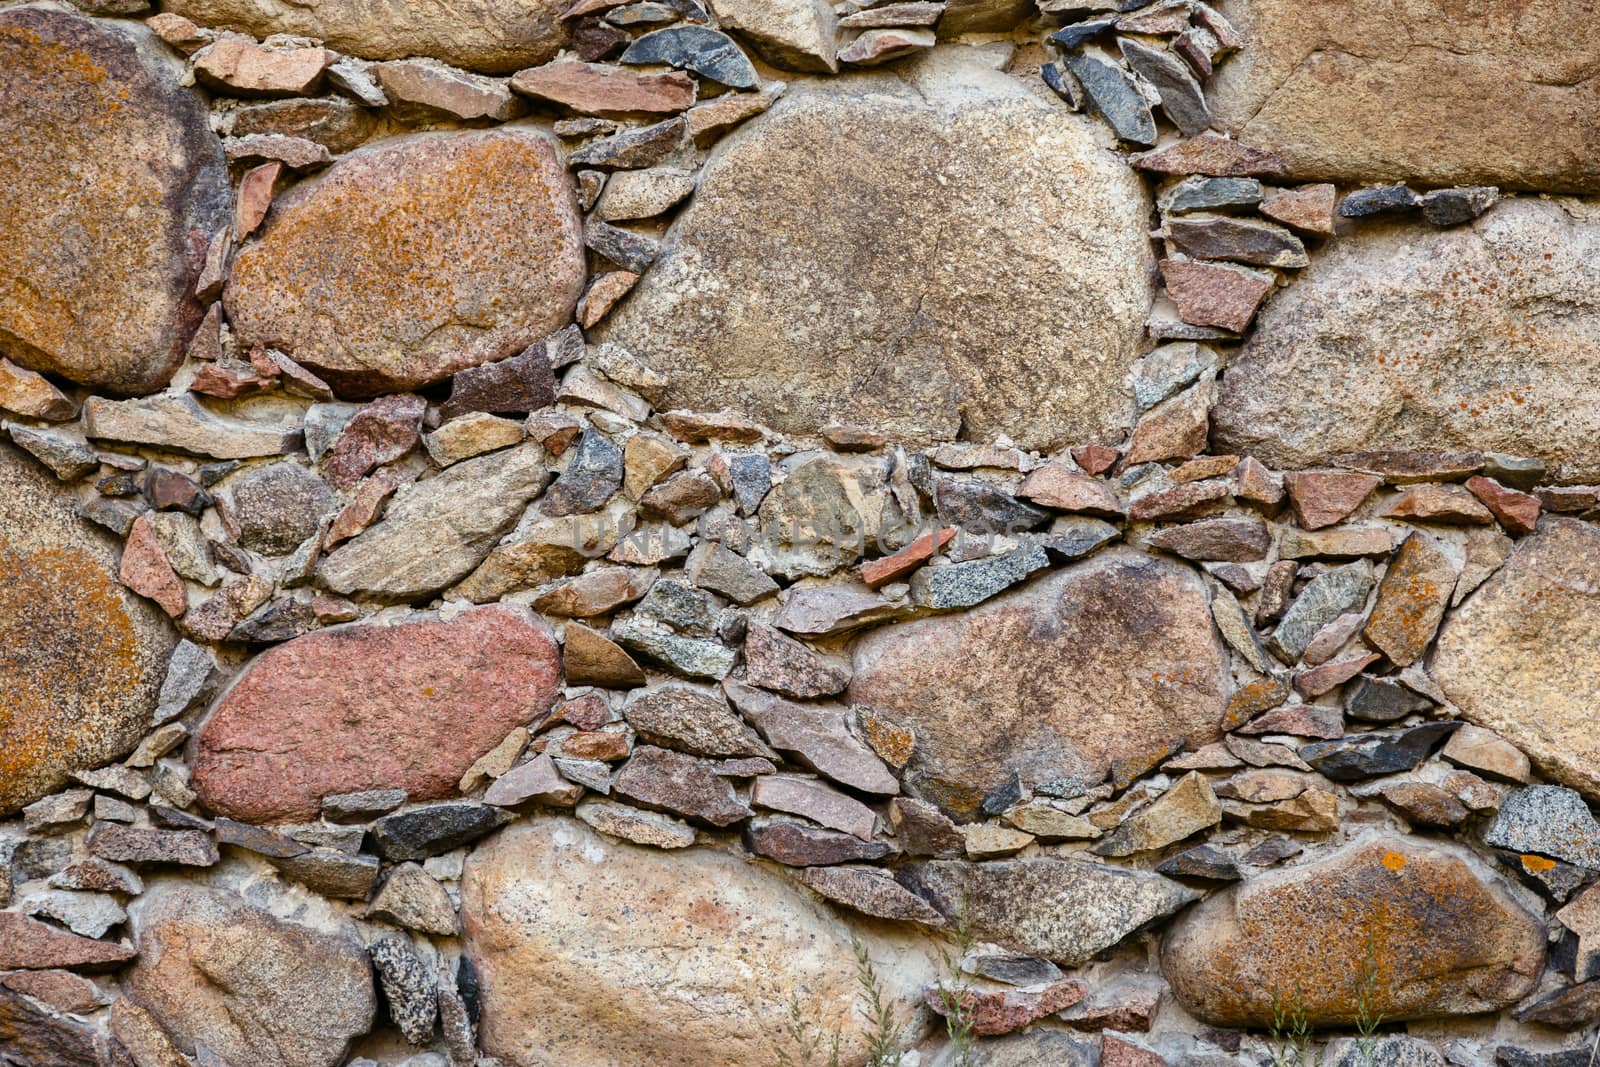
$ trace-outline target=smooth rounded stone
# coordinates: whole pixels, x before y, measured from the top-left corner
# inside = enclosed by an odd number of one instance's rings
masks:
[[[289,0],[176,0],[163,10],[186,17],[203,26],[232,30],[262,38],[278,33],[317,38],[340,52],[369,59],[396,59],[424,55],[476,71],[507,73],[550,60],[567,41],[567,30],[560,17],[570,0],[474,0],[465,4],[444,0],[418,0],[400,5],[377,0],[323,0],[309,5]]]
[[[954,439],[961,425],[977,441],[1006,433],[1028,449],[1119,436],[1133,415],[1121,381],[1137,356],[1149,302],[1146,196],[1136,178],[1109,152],[1094,121],[1048,105],[971,48],[940,48],[894,75],[858,74],[847,80],[797,82],[769,111],[720,142],[703,169],[698,192],[670,229],[659,260],[596,334],[623,343],[646,364],[670,376],[663,408],[736,408],[783,432],[814,433],[830,423],[859,424],[912,440]],[[764,353],[760,368],[750,366],[751,351]],[[780,234],[786,253],[771,255]]]
[[[531,128],[509,127],[495,130],[425,134],[393,140],[355,151],[313,180],[298,184],[277,199],[259,238],[238,252],[224,297],[229,319],[241,341],[282,350],[347,396],[367,396],[421,387],[471,367],[510,357],[570,322],[586,273],[573,181],[561,165],[553,138]],[[350,227],[348,219],[383,217],[382,227]]]
[[[1321,861],[1258,876],[1206,900],[1179,918],[1162,946],[1163,971],[1182,1005],[1192,1015],[1215,1026],[1272,1026],[1274,1004],[1295,1003],[1312,1027],[1352,1026],[1363,1008],[1387,1021],[1496,1011],[1514,1004],[1534,988],[1544,963],[1544,928],[1500,879],[1487,873],[1475,856],[1453,844],[1392,836],[1352,844]]]
[[[851,925],[774,870],[718,849],[664,851],[615,842],[571,818],[552,817],[515,824],[475,850],[467,861],[462,883],[463,948],[482,982],[482,1051],[516,1067],[538,1067],[554,1061],[573,1067],[606,1067],[618,1063],[647,1063],[660,1067],[739,1067],[801,1054],[786,1025],[791,997],[797,997],[819,1033],[842,1033],[841,1064],[862,1067],[868,1054],[854,1015],[858,1001]],[[930,959],[903,941],[864,927],[854,931],[873,960],[888,1003],[905,1006],[934,975]]]
[[[1580,28],[1592,26],[1592,14],[1580,0],[1559,0],[1530,12],[1497,4],[1465,9],[1450,0],[1389,0],[1370,10],[1349,4],[1307,5],[1288,0],[1252,0],[1228,5],[1228,14],[1250,43],[1219,70],[1208,89],[1218,128],[1282,156],[1292,177],[1354,184],[1408,177],[1427,185],[1486,184],[1554,191],[1600,191],[1600,163],[1580,148],[1600,135],[1600,119],[1594,110],[1600,43]]]
[[[959,793],[983,795],[1009,781],[1014,771],[1031,783],[1071,777],[1098,783],[1115,761],[1169,748],[1175,741],[1197,747],[1215,739],[1225,699],[1227,659],[1214,636],[1206,592],[1199,575],[1171,561],[1116,550],[1043,578],[963,614],[915,621],[874,630],[857,643],[849,701],[865,704],[914,730],[918,741],[909,768],[941,786],[927,797],[945,806]]]
[[[1590,444],[1600,432],[1600,414],[1578,400],[1600,369],[1600,214],[1590,208],[1533,200],[1504,201],[1472,225],[1442,232],[1423,225],[1372,226],[1329,246],[1312,268],[1265,309],[1251,338],[1231,360],[1213,417],[1216,448],[1252,455],[1272,467],[1290,469],[1328,462],[1345,453],[1373,449],[1486,449],[1539,458],[1558,481],[1600,480],[1600,462]],[[1523,270],[1519,263],[1539,262],[1538,271]],[[1441,319],[1435,308],[1453,309]]]
[[[1600,799],[1600,738],[1593,729],[1593,710],[1600,697],[1600,667],[1591,651],[1600,639],[1600,606],[1588,591],[1600,580],[1600,532],[1587,523],[1567,518],[1545,518],[1534,535],[1521,540],[1499,571],[1457,608],[1441,629],[1428,671],[1466,720],[1491,731],[1523,751],[1542,774],[1582,792],[1592,800]]]
[[[185,66],[148,29],[133,21],[95,21],[55,7],[16,6],[0,14],[0,132],[0,155],[7,177],[0,194],[0,353],[26,368],[53,373],[114,393],[139,394],[157,391],[169,381],[205,311],[193,292],[206,245],[225,227],[231,204],[224,159],[201,95],[181,87]]]
[[[0,584],[8,591],[0,608],[0,678],[5,678],[5,699],[0,702],[0,815],[8,815],[59,789],[74,770],[88,770],[129,753],[147,732],[177,636],[161,611],[119,583],[117,545],[108,535],[76,516],[75,503],[38,466],[8,445],[0,444]]]
[[[324,797],[381,788],[404,788],[412,801],[449,797],[473,762],[500,743],[511,730],[536,720],[552,705],[560,679],[559,651],[547,625],[519,609],[495,606],[470,610],[446,619],[430,613],[412,613],[384,623],[357,623],[325,629],[277,646],[257,657],[214,707],[196,739],[192,785],[209,809],[241,820],[258,823],[315,817]]]
[[[274,912],[224,890],[170,881],[156,885],[130,907],[141,955],[124,978],[126,995],[155,1016],[180,1051],[192,1057],[201,1043],[227,1063],[280,1067],[336,1067],[343,1062],[351,1041],[371,1028],[376,1008],[368,957],[354,925],[313,904],[297,922],[283,921]]]
[[[1037,955],[1070,967],[1087,961],[1199,898],[1199,893],[1159,875],[1092,862],[1054,858],[973,862],[940,860],[903,866],[895,870],[896,879],[954,923],[963,920],[974,937],[1017,951]]]

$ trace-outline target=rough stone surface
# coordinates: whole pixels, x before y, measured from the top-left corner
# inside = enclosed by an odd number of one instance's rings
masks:
[[[1132,360],[1149,302],[1143,196],[1125,171],[1100,152],[1087,121],[1033,101],[1019,85],[953,48],[906,72],[915,87],[874,75],[791,89],[764,117],[731,135],[711,156],[692,204],[679,217],[655,266],[600,329],[671,378],[665,407],[734,405],[780,430],[815,432],[828,423],[866,423],[909,438],[953,438],[960,420],[977,440],[1004,431],[1028,447],[1094,438],[1126,426],[1130,414],[1118,386]],[[1081,296],[1064,295],[1049,278],[1079,278]],[[988,237],[998,225],[1019,238],[999,247]],[[841,203],[834,192],[847,186],[872,194]],[[771,234],[789,241],[788,255],[771,256]],[[763,351],[763,372],[752,374],[746,355]],[[964,86],[958,94],[939,88],[954,73]],[[714,289],[726,293],[713,302],[689,295]],[[1002,291],[1004,301],[974,300],[976,294]],[[839,128],[860,129],[861,136],[840,142]]]
[[[5,699],[0,701],[0,814],[9,814],[57,789],[73,770],[92,768],[128,753],[147,730],[177,637],[159,610],[122,588],[116,579],[117,555],[113,541],[75,515],[72,500],[61,496],[53,483],[28,458],[0,443],[0,579],[8,591],[0,608],[0,671]]]
[[[1165,940],[1162,953],[1164,972],[1185,1009],[1205,1021],[1220,1026],[1271,1026],[1273,999],[1295,998],[1312,1026],[1351,1026],[1357,1021],[1364,982],[1373,1012],[1391,1020],[1491,1011],[1512,1005],[1533,988],[1544,959],[1543,928],[1494,877],[1483,875],[1470,855],[1455,846],[1412,839],[1382,838],[1352,845],[1319,862],[1256,878],[1207,900],[1180,918]],[[1352,930],[1371,931],[1372,942],[1350,934]]]
[[[424,614],[389,624],[358,623],[307,635],[263,653],[220,700],[199,735],[193,785],[211,810],[254,822],[314,816],[326,796],[387,787],[404,788],[412,800],[449,797],[466,769],[514,728],[536,720],[551,706],[561,676],[557,649],[548,629],[512,608],[489,607],[466,612],[447,622]]]
[[[0,15],[0,153],[9,176],[0,189],[0,354],[32,370],[51,372],[119,394],[149,393],[168,383],[205,311],[193,292],[207,245],[226,225],[230,204],[224,161],[200,96],[179,86],[184,68],[148,30],[136,23],[90,20],[64,9],[18,5]],[[130,205],[138,205],[139,222],[126,217]]]
[[[654,744],[681,748],[699,755],[726,757],[771,754],[747,724],[732,710],[718,691],[685,684],[667,683],[655,688],[634,692],[623,709],[624,717],[642,739]]]
[[[1095,782],[1106,774],[1112,761],[1185,740],[1195,747],[1215,739],[1225,694],[1222,655],[1214,636],[1205,591],[1193,574],[1170,562],[1118,554],[1101,556],[957,616],[917,621],[874,631],[857,644],[850,700],[869,705],[916,729],[918,740],[910,768],[949,784],[986,792],[1004,783],[1014,770],[1032,782],[1072,776]],[[987,740],[980,751],[969,743],[979,729]]]
[[[341,0],[306,6],[287,0],[179,0],[166,9],[206,26],[216,26],[262,37],[282,33],[318,38],[334,49],[370,59],[397,59],[420,54],[464,67],[496,73],[507,73],[551,59],[568,37],[559,15],[570,5],[566,0],[476,0],[470,5],[431,0],[396,6],[372,0]]]
[[[1228,5],[1228,12],[1250,44],[1218,73],[1211,96],[1219,127],[1281,155],[1293,177],[1354,183],[1408,177],[1432,185],[1487,184],[1561,191],[1600,191],[1600,165],[1580,147],[1600,137],[1594,106],[1599,48],[1593,39],[1572,40],[1572,33],[1590,14],[1578,3],[1561,1],[1527,13],[1496,5],[1465,9],[1446,0],[1389,1],[1359,11],[1346,5],[1306,5],[1287,0],[1250,0]],[[1471,115],[1472,135],[1460,136],[1463,115]]]
[[[365,1032],[374,1019],[375,1001],[369,965],[358,933],[346,919],[317,925],[289,922],[226,891],[168,881],[152,888],[131,910],[142,954],[125,979],[129,996],[156,1017],[181,1052],[193,1056],[201,1043],[226,1062],[258,1064],[262,1067],[334,1067],[341,1063],[352,1039]]]
[[[259,239],[239,252],[225,295],[229,319],[243,340],[282,350],[345,394],[359,396],[408,389],[443,379],[456,371],[514,355],[570,321],[584,278],[582,245],[571,179],[560,166],[552,139],[521,127],[491,131],[435,134],[389,142],[353,153],[314,181],[302,183],[278,198]],[[379,214],[386,220],[383,227],[352,228],[341,221]],[[341,280],[336,288],[324,284],[331,271]]]
[[[1332,245],[1309,272],[1267,307],[1251,338],[1231,361],[1213,417],[1217,447],[1251,454],[1277,468],[1307,466],[1362,449],[1488,449],[1539,458],[1565,480],[1600,479],[1600,464],[1587,444],[1600,432],[1600,415],[1573,400],[1575,383],[1585,379],[1600,349],[1600,313],[1593,294],[1600,289],[1594,249],[1600,245],[1600,219],[1571,217],[1556,203],[1523,200],[1502,203],[1470,226],[1439,232],[1423,226],[1380,227]],[[1523,262],[1540,264],[1536,271],[1517,267]]]
[[[464,947],[482,981],[484,1051],[518,1067],[537,1067],[553,1057],[573,1067],[602,1067],[619,1062],[657,1064],[661,1067],[737,1067],[800,1051],[785,1025],[791,993],[803,997],[808,1019],[822,1031],[843,1033],[841,1063],[863,1064],[867,1054],[854,1017],[857,991],[849,928],[840,918],[772,871],[718,850],[664,852],[610,841],[571,819],[550,818],[511,827],[472,854],[463,879]],[[888,998],[904,1001],[932,971],[929,964],[864,929],[859,936],[877,964]],[[681,980],[662,984],[662,967],[669,967]]]
[[[496,542],[519,517],[528,501],[539,493],[547,479],[539,446],[531,444],[463,461],[435,477],[400,487],[389,505],[383,521],[331,552],[319,566],[320,576],[333,591],[400,599],[436,592],[467,576],[491,554]]]
[[[1600,774],[1596,770],[1600,742],[1591,726],[1591,712],[1600,696],[1600,669],[1586,652],[1600,632],[1600,609],[1591,593],[1600,535],[1592,526],[1566,517],[1544,519],[1537,533],[1520,541],[1498,573],[1467,599],[1442,628],[1430,665],[1430,673],[1468,721],[1489,729],[1525,752],[1542,773],[1584,792],[1591,799],[1600,798]]]
[[[1417,661],[1428,648],[1440,623],[1456,580],[1455,568],[1438,544],[1426,534],[1418,531],[1409,535],[1391,561],[1379,587],[1377,599],[1363,632],[1364,636],[1395,665],[1407,666]]]
[[[1019,951],[1041,955],[1064,965],[1076,965],[1090,959],[1197,898],[1199,894],[1161,876],[1077,860],[1037,859],[1001,861],[977,864],[947,860],[913,864],[897,869],[896,877],[954,922],[964,907],[967,922],[974,936]]]

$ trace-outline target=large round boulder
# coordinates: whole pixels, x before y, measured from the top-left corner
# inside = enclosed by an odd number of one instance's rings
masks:
[[[1274,467],[1291,468],[1324,464],[1343,453],[1377,449],[1483,449],[1542,458],[1560,479],[1600,479],[1600,408],[1588,400],[1600,363],[1600,211],[1576,201],[1516,200],[1501,203],[1471,226],[1441,231],[1422,225],[1370,225],[1333,243],[1300,278],[1267,306],[1251,338],[1229,364],[1212,414],[1215,449],[1252,454]]]
[[[549,136],[534,128],[506,127],[497,130],[426,134],[389,141],[352,153],[314,180],[300,184],[275,202],[261,237],[238,253],[224,298],[231,323],[244,342],[281,349],[322,376],[343,395],[362,396],[413,389],[444,379],[459,370],[511,356],[569,322],[585,277],[585,259],[573,182]]]
[[[219,700],[197,736],[192,785],[210,810],[253,823],[315,816],[325,795],[402,787],[413,801],[452,796],[464,772],[515,728],[535,722],[551,705],[561,678],[559,651],[547,625],[519,608],[495,606],[471,610],[447,619],[419,612],[383,622],[361,622],[314,632],[277,646],[257,657]]]
[[[1552,191],[1600,192],[1600,36],[1589,0],[1546,0],[1538,4],[1464,3],[1459,0],[1229,0],[1228,13],[1248,39],[1246,46],[1220,69],[1208,93],[1218,128],[1231,130],[1245,142],[1280,153],[1294,176],[1354,184],[1410,178],[1431,185],[1486,184]]]
[[[962,614],[933,617],[881,628],[857,642],[849,698],[915,730],[916,743],[909,765],[911,788],[959,814],[1016,773],[1031,784],[1074,777],[1087,785],[1101,780],[1116,760],[1153,760],[1176,745],[1198,746],[1216,739],[1226,694],[1227,659],[1214,633],[1205,588],[1195,571],[1166,559],[1113,551],[1041,579]]]
[[[1451,615],[1440,634],[1429,671],[1464,718],[1492,730],[1524,751],[1543,774],[1600,801],[1600,735],[1595,728],[1595,710],[1600,704],[1600,664],[1594,652],[1600,645],[1600,608],[1593,591],[1600,586],[1600,531],[1585,521],[1554,517],[1543,520],[1535,534],[1522,540],[1501,568]]]
[[[851,925],[786,877],[748,858],[709,848],[665,852],[604,838],[574,818],[545,817],[516,823],[480,846],[468,859],[462,883],[463,948],[478,969],[482,990],[481,1048],[514,1067],[611,1067],[616,1064],[649,1064],[653,1067],[743,1067],[788,1056],[798,1062],[802,1051],[789,1027],[791,1005],[798,1006],[810,1034],[842,1036],[840,1064],[861,1067],[868,1059],[858,1011],[860,990]],[[901,1019],[934,973],[928,954],[909,942],[863,928],[853,931],[877,970],[883,995]]]
[[[177,636],[162,611],[119,584],[117,542],[76,515],[76,501],[31,460],[7,444],[0,444],[0,607],[0,817],[59,789],[71,771],[99,766],[128,753],[148,729]]]
[[[1183,1008],[1201,1020],[1218,1026],[1268,1028],[1301,1017],[1313,1028],[1354,1026],[1365,1016],[1386,1022],[1502,1010],[1516,1003],[1536,986],[1545,958],[1544,925],[1514,897],[1509,887],[1458,846],[1412,838],[1382,838],[1351,845],[1320,861],[1256,877],[1200,903],[1178,919],[1162,946],[1162,970]]]
[[[323,904],[282,899],[279,907],[259,906],[228,890],[166,880],[153,887],[128,909],[141,954],[124,978],[126,994],[156,1017],[181,1052],[194,1057],[202,1044],[224,1063],[268,1067],[339,1067],[352,1041],[370,1029],[376,1012],[376,999],[365,947],[355,925]],[[298,906],[296,921],[286,921],[273,913]]]
[[[137,22],[93,20],[53,6],[19,6],[0,12],[0,250],[0,354],[20,364],[119,394],[143,394],[162,388],[175,371],[204,310],[192,291],[210,241],[226,224],[230,198],[221,144],[209,128],[207,107],[198,94],[179,85],[185,67],[151,32]]]
[[[1150,301],[1147,197],[1137,176],[1112,150],[1102,127],[999,71],[985,50],[952,45],[906,68],[903,75],[856,74],[846,79],[804,81],[712,151],[693,201],[676,220],[657,263],[598,331],[669,377],[664,407],[742,410],[783,431],[812,434],[829,422],[863,423],[912,439],[992,438],[1004,432],[1026,447],[1044,447],[1116,436],[1133,414],[1123,377],[1138,354]]]

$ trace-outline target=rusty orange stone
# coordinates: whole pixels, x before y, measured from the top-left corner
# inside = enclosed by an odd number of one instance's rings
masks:
[[[1458,846],[1406,838],[1380,838],[1350,845],[1320,862],[1259,877],[1210,898],[1183,916],[1168,935],[1162,949],[1163,971],[1184,1008],[1202,1021],[1221,1026],[1271,1027],[1275,1008],[1301,1011],[1312,1028],[1351,1026],[1359,1020],[1363,1002],[1386,1022],[1503,1010],[1533,990],[1544,964],[1545,940],[1542,923],[1523,909],[1503,883]]]
[[[0,446],[0,586],[6,593],[0,600],[0,816],[8,815],[62,786],[71,770],[94,768],[128,753],[146,731],[176,635],[159,610],[122,587],[117,580],[116,543],[77,517],[73,502],[34,462],[7,444]]]
[[[89,19],[63,10],[18,5],[0,13],[0,188],[0,354],[23,366],[123,394],[155,392],[169,381],[205,311],[191,292],[209,242],[227,221],[230,197],[221,145],[211,131],[202,96],[179,86],[184,66],[146,27],[132,22]]]

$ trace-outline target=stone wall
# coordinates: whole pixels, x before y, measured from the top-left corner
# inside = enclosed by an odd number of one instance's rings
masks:
[[[0,1063],[13,1067],[1140,1067],[1238,1064],[1587,1066],[1600,1028],[1600,598],[1600,140],[1600,15],[1589,1],[1231,0],[461,0],[166,0],[0,3]]]

